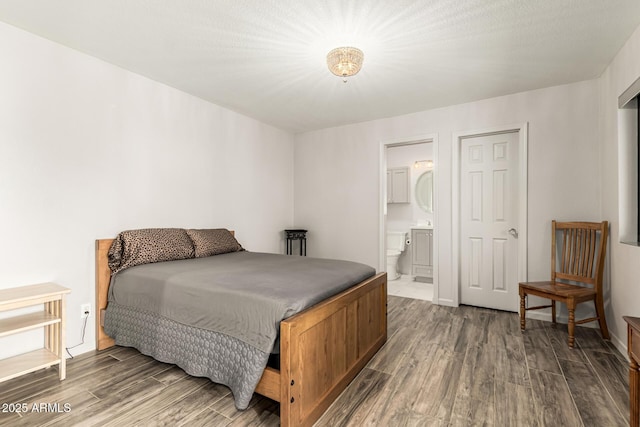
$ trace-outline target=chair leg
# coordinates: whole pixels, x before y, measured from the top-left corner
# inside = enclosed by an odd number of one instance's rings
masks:
[[[521,331],[525,330],[526,323],[526,319],[525,317],[526,313],[526,309],[525,300],[526,296],[527,295],[522,292],[520,292],[520,323]]]
[[[554,300],[551,301],[552,315],[552,323],[556,324],[556,301]]]
[[[575,340],[574,334],[575,332],[575,302],[569,301],[567,302],[568,316],[568,344],[570,348],[574,348]]]
[[[610,338],[606,322],[604,306],[603,301],[601,297],[596,296],[595,302],[595,306],[601,331],[602,338],[608,340]]]

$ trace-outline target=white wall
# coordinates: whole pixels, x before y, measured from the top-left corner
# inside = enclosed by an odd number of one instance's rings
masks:
[[[124,229],[151,227],[226,227],[235,230],[239,241],[249,250],[283,252],[281,231],[293,224],[293,135],[7,25],[0,24],[0,214],[0,288],[52,281],[72,289],[68,302],[67,342],[70,346],[80,342],[80,304],[94,301],[94,239],[112,237]],[[40,339],[36,333],[3,339],[0,349],[0,357],[41,346]],[[85,344],[72,352],[77,354],[94,348],[94,313],[87,327]]]
[[[454,285],[452,281],[452,248],[451,195],[452,133],[477,130],[529,122],[529,208],[528,276],[531,281],[550,278],[550,223],[552,219],[567,220],[600,220],[600,151],[598,133],[598,81],[591,80],[401,116],[300,134],[295,137],[295,222],[309,229],[308,251],[316,256],[357,260],[384,270],[379,264],[379,224],[380,146],[381,142],[411,140],[415,135],[437,134],[439,139],[436,162],[437,188],[437,215],[439,263],[439,298],[441,302],[453,299]]]
[[[620,349],[626,347],[626,323],[622,320],[623,315],[640,316],[640,247],[632,246],[620,243],[620,212],[619,205],[622,201],[619,197],[619,191],[625,193],[625,188],[619,188],[619,167],[628,160],[624,156],[620,158],[618,134],[618,96],[640,76],[640,26],[631,37],[599,79],[600,99],[600,159],[602,195],[602,216],[611,220],[610,257],[611,284],[610,302],[606,307],[608,325],[614,337],[614,341]]]

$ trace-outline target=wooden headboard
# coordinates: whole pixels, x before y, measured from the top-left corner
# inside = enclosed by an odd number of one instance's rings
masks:
[[[96,346],[97,350],[102,350],[115,345],[114,340],[105,333],[103,328],[104,320],[104,310],[106,309],[108,301],[108,293],[111,277],[111,271],[108,265],[108,252],[114,239],[100,239],[96,241],[95,250],[96,272]],[[230,230],[231,234],[235,234],[233,230]]]
[[[96,241],[95,251],[96,265],[96,346],[97,350],[102,350],[112,346],[115,344],[114,340],[105,333],[103,328],[104,310],[106,309],[108,297],[108,292],[111,276],[111,271],[108,265],[108,251],[114,239],[101,239]]]

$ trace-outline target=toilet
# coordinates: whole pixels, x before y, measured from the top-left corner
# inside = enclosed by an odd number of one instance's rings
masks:
[[[408,232],[395,232],[391,231],[387,233],[387,246],[386,250],[387,266],[387,280],[397,280],[401,275],[397,270],[398,264],[398,260],[402,252],[405,250]]]

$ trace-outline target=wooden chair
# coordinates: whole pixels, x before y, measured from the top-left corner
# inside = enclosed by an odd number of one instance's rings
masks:
[[[553,220],[552,225],[551,281],[519,283],[520,305],[520,321],[521,331],[525,330],[525,319],[527,310],[534,310],[552,307],[552,322],[556,324],[556,301],[566,304],[568,311],[568,343],[570,348],[574,348],[574,333],[575,325],[598,320],[603,339],[609,339],[609,334],[606,323],[603,300],[602,283],[608,233],[608,222],[604,221],[600,223],[584,222],[557,222]],[[575,310],[578,303],[593,300],[597,316],[577,321],[575,319]],[[526,307],[526,298],[529,294],[551,300],[551,305]]]

